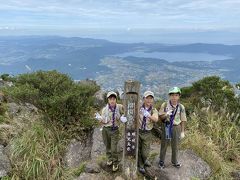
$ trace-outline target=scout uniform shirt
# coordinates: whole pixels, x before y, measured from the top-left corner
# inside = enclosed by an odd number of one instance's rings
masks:
[[[143,106],[141,106],[140,111],[139,125],[139,129],[144,130],[152,130],[153,126],[153,122],[148,118],[145,118],[144,115],[144,109],[149,111],[149,112],[151,115],[152,117],[152,115],[158,117],[158,111],[154,108],[152,106],[148,109],[147,109]]]
[[[179,102],[178,107],[174,120],[173,125],[178,125],[183,121],[187,121],[185,109],[185,107],[181,104]],[[173,107],[170,103],[170,101],[166,102],[164,102],[161,106],[159,113],[160,117],[161,115],[165,115],[169,110],[173,110],[173,114],[175,112],[176,108],[177,107]],[[166,120],[169,121],[170,121],[170,119],[168,116]]]
[[[108,103],[102,110],[103,126],[108,127],[115,127],[119,126],[119,120],[121,116],[124,112],[123,109],[123,105],[119,104],[118,105],[117,103],[115,108],[111,108]]]

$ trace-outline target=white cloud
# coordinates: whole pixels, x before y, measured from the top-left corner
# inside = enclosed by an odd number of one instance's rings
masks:
[[[236,27],[240,28],[240,21],[236,19],[240,14],[240,0],[174,0],[122,0],[116,1],[102,0],[96,1],[74,0],[65,1],[57,0],[44,0],[40,1],[28,0],[12,0],[6,1],[0,0],[0,24],[8,26],[17,24],[21,24],[27,26],[52,26],[61,27],[59,26],[80,27],[84,26],[91,27],[122,27],[126,29],[129,27],[134,28],[148,27],[151,28],[185,28],[220,28],[218,29]]]

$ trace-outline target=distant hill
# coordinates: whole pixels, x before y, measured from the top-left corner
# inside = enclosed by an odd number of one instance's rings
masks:
[[[111,42],[106,40],[74,37],[69,38],[56,36],[14,36],[10,37],[0,37],[0,73],[9,73],[15,75],[21,73],[32,72],[40,69],[45,70],[50,70],[55,69],[61,72],[69,74],[72,78],[77,80],[82,79],[96,79],[104,88],[115,88],[119,86],[118,82],[120,83],[129,78],[135,78],[140,80],[148,88],[158,88],[159,84],[169,86],[175,84],[183,86],[201,78],[207,75],[218,75],[233,82],[240,82],[240,75],[238,71],[240,67],[240,45],[204,44],[200,43],[185,45],[169,45],[153,43],[152,44],[140,43],[119,43]],[[147,53],[156,52],[173,52],[196,53],[205,53],[217,55],[225,55],[231,58],[226,60],[216,61],[194,61],[170,62],[163,58],[129,57],[118,57],[122,53],[139,51]],[[109,87],[108,78],[109,76],[119,78]],[[130,67],[124,69],[121,67]]]
[[[156,47],[151,49],[150,51],[153,52],[153,51],[166,52],[185,52],[202,53],[207,53],[221,55],[231,55],[234,57],[240,57],[240,45],[232,45],[214,44],[210,44],[198,43],[194,43],[196,44],[180,45],[162,46],[156,46]]]

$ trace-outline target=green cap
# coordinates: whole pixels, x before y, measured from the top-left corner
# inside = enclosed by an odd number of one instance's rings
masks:
[[[181,92],[180,88],[176,87],[174,87],[169,90],[169,94],[181,94]]]

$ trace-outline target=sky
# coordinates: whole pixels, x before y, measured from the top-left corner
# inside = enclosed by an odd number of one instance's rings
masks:
[[[0,0],[0,35],[19,33],[42,34],[52,34],[75,35],[87,33],[98,36],[113,36],[117,33],[119,37],[125,34],[131,35],[131,33],[135,34],[143,32],[151,31],[150,36],[156,32],[167,33],[173,33],[173,36],[177,36],[178,33],[186,33],[198,33],[198,35],[207,32],[207,38],[211,37],[211,32],[218,32],[217,38],[225,35],[232,39],[240,40],[239,32],[240,28],[240,0],[111,0],[70,0],[66,1],[60,0]],[[150,34],[148,32],[146,36]]]

